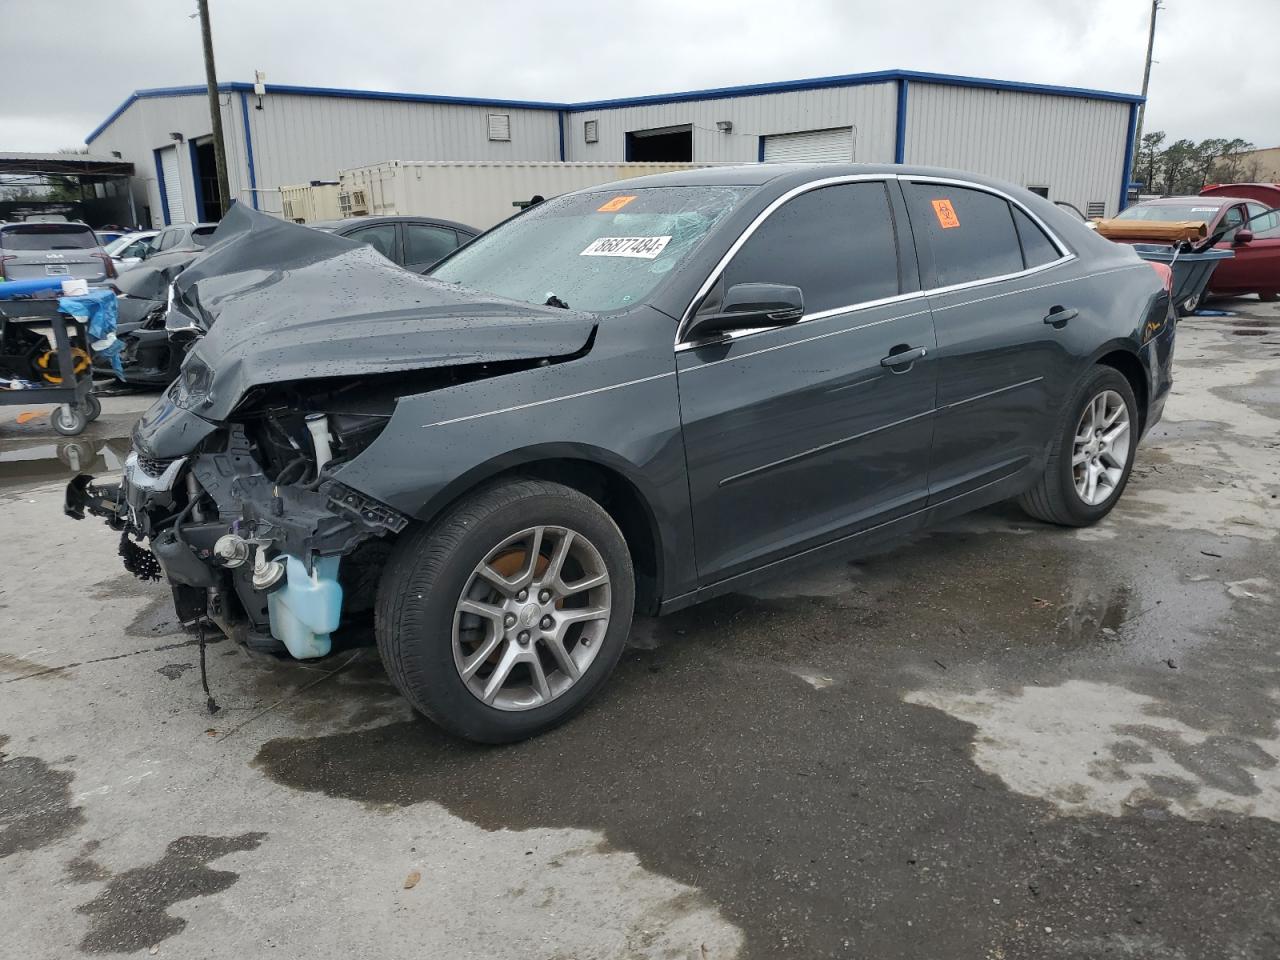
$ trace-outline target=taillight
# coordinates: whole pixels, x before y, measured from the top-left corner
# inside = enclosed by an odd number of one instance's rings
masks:
[[[8,279],[7,277],[4,265],[7,261],[17,259],[17,255],[8,255],[6,256],[0,256],[0,280]]]
[[[1170,266],[1163,263],[1151,261],[1145,261],[1159,276],[1166,293],[1171,294],[1173,287],[1173,272]]]
[[[97,253],[92,254],[104,261],[105,273],[106,278],[111,279],[118,277],[118,273],[115,267],[114,262],[108,253]]]

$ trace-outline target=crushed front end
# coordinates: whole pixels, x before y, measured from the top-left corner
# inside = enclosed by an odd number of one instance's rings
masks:
[[[144,579],[168,578],[179,619],[188,627],[207,621],[256,650],[286,650],[302,660],[326,655],[340,616],[372,608],[375,577],[388,548],[387,537],[404,529],[408,517],[334,480],[331,474],[371,443],[389,419],[390,405],[362,390],[360,402],[346,400],[344,385],[309,384],[304,396],[284,389],[245,399],[227,422],[210,422],[193,411],[207,385],[203,364],[195,360],[135,427],[132,447],[119,483],[97,483],[82,474],[67,486],[66,512],[79,520],[87,510],[121,532],[121,554],[127,570]]]

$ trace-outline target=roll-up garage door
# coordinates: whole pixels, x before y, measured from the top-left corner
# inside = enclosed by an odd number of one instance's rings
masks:
[[[164,185],[168,224],[185,223],[186,219],[179,168],[178,151],[176,147],[169,147],[159,150]]]
[[[854,159],[853,128],[845,127],[772,135],[764,137],[764,162],[848,162]]]

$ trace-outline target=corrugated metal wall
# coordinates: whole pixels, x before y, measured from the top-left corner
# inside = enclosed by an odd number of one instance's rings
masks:
[[[252,94],[247,97],[257,187],[270,188],[336,177],[339,170],[389,160],[558,160],[560,145],[560,115],[554,110],[463,105],[273,93],[264,98],[261,112]],[[909,84],[905,162],[973,170],[1027,186],[1048,186],[1051,199],[1067,200],[1083,210],[1090,201],[1104,201],[1109,216],[1118,208],[1130,105],[1123,102],[915,82]],[[886,163],[893,161],[896,130],[897,83],[883,83],[567,112],[564,116],[565,159],[572,161],[623,161],[628,131],[692,124],[694,162],[756,162],[761,136],[852,125],[856,128],[854,150],[857,161]],[[170,131],[181,132],[188,141],[209,134],[206,99],[200,94],[138,99],[93,141],[95,154],[118,150],[137,167],[156,223],[162,215],[152,150],[171,144]],[[221,94],[232,195],[247,200],[249,181],[240,93]],[[510,142],[487,140],[487,115],[493,111],[510,114]],[[184,207],[196,210],[189,150],[180,150]],[[598,143],[584,143],[583,122],[597,120]],[[259,194],[259,206],[279,212],[279,196]],[[715,127],[726,119],[734,125],[727,135]]]
[[[860,162],[893,162],[896,119],[896,83],[882,83],[717,99],[578,111],[567,115],[565,133],[566,159],[576,161],[615,161],[625,159],[625,134],[629,131],[693,124],[693,162],[757,162],[760,136],[855,125],[855,159]],[[584,143],[583,122],[592,119],[598,120],[598,143]],[[716,128],[717,121],[732,121],[733,132],[725,135]]]
[[[143,187],[134,193],[140,203],[150,207],[153,226],[163,226],[163,213],[156,173],[154,149],[175,145],[169,134],[176,131],[184,136],[184,142],[178,145],[178,167],[182,188],[183,207],[193,218],[197,209],[194,178],[187,141],[210,135],[211,128],[207,98],[203,94],[137,100],[95,139],[92,145],[93,152],[108,155],[118,150],[124,159],[135,164],[135,182]],[[242,186],[247,186],[247,170],[244,163],[238,95],[223,93],[220,97],[222,121],[229,163],[229,185],[233,196],[238,196]],[[136,210],[140,219],[144,214],[140,204]]]
[[[1104,201],[1108,217],[1118,210],[1129,116],[1129,103],[912,82],[908,91],[905,163],[942,166],[988,174],[1024,186],[1048,186],[1050,200],[1066,200],[1084,211],[1090,201]]]
[[[316,179],[335,179],[341,169],[390,160],[559,160],[558,120],[556,111],[311,96],[271,94],[263,98],[264,110],[255,110],[256,97],[248,96],[250,122],[258,187],[270,187],[301,183]],[[487,117],[491,112],[510,115],[510,141],[488,141]],[[279,210],[279,202],[272,199],[269,208]]]

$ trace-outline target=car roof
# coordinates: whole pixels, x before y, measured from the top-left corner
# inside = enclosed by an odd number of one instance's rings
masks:
[[[579,189],[576,193],[589,193],[638,188],[690,186],[762,186],[766,184],[789,187],[827,178],[858,176],[928,177],[959,180],[1000,190],[1009,189],[1009,182],[967,171],[946,168],[877,163],[823,163],[762,163],[715,166],[636,177]]]
[[[1186,205],[1190,203],[1205,206],[1223,206],[1238,202],[1246,202],[1244,198],[1213,196],[1206,197],[1197,195],[1195,196],[1163,197],[1142,201],[1132,206]]]
[[[359,225],[376,225],[384,223],[409,222],[423,222],[455,229],[474,234],[481,232],[472,226],[458,222],[431,216],[419,215],[389,215],[385,216],[364,216],[335,220],[316,221],[302,225],[330,232],[334,232]]]

